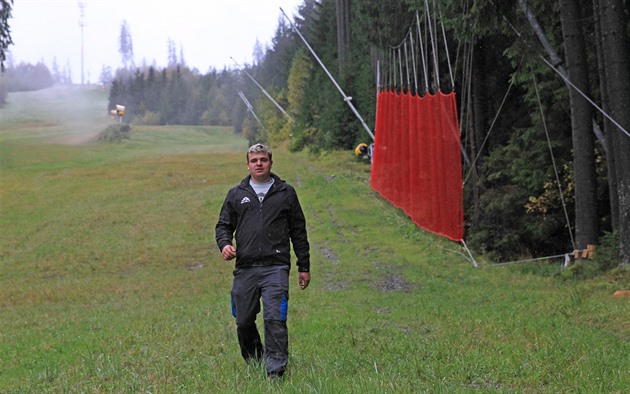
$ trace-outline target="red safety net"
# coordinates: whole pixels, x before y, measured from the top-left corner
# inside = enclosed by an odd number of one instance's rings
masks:
[[[462,170],[460,144],[460,134],[454,93],[446,94],[440,92],[422,97],[406,93],[402,94],[388,90],[379,92],[377,100],[376,127],[374,148],[372,160],[371,187],[394,205],[402,210],[420,227],[458,242],[463,240],[464,227]]]

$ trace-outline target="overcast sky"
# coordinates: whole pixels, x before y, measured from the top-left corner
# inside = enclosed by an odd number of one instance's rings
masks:
[[[254,48],[257,38],[264,47],[270,45],[281,15],[280,7],[293,19],[303,0],[83,0],[84,6],[83,50],[85,82],[97,82],[103,66],[110,66],[114,70],[122,65],[121,56],[118,50],[121,25],[126,20],[131,34],[135,63],[140,66],[144,62],[149,65],[166,66],[169,38],[176,44],[178,58],[182,49],[186,64],[204,73],[210,69],[236,68],[230,56],[241,64],[251,62]],[[77,0],[14,0],[12,17],[9,21],[13,44],[9,49],[14,63],[26,62],[34,64],[42,60],[51,68],[54,58],[61,70],[69,64],[72,71],[74,83],[81,83],[81,46],[80,8]]]

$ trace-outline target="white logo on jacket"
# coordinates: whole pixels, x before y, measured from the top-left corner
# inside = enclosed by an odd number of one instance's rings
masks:
[[[245,197],[241,200],[241,204],[249,203],[250,201],[251,200],[247,197]]]

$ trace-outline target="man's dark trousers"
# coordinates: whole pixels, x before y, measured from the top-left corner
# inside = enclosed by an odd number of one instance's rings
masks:
[[[289,267],[285,265],[264,266],[241,267],[234,269],[234,279],[231,293],[232,307],[232,312],[236,320],[238,338],[242,356],[246,361],[264,359],[268,374],[283,375],[288,361],[288,340],[287,317],[289,293]],[[264,352],[256,322],[256,316],[260,311],[260,302],[261,298],[263,306],[264,334]]]

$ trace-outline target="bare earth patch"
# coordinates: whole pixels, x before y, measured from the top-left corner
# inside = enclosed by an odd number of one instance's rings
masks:
[[[394,292],[392,291],[409,292],[414,288],[414,284],[405,280],[404,276],[397,274],[385,274],[377,283],[373,283],[372,287],[383,292]]]
[[[410,292],[419,285],[405,279],[404,275],[397,272],[398,268],[393,266],[376,264],[376,268],[385,270],[386,271],[379,279],[372,282],[371,287],[382,292],[392,292],[396,291],[403,292]]]

